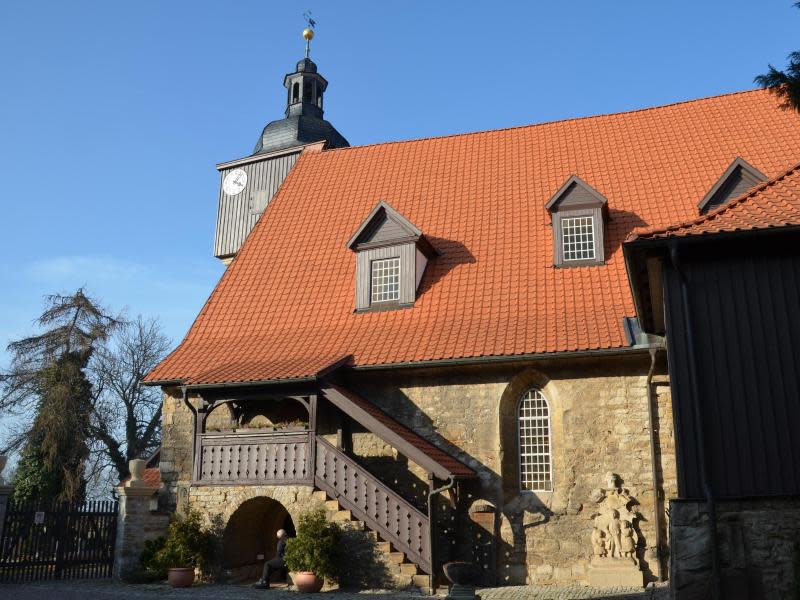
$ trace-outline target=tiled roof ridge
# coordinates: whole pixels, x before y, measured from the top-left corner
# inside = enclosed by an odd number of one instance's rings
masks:
[[[800,161],[769,180],[760,183],[740,196],[695,219],[675,224],[669,226],[646,230],[633,231],[625,241],[629,242],[678,231],[712,221],[740,206],[748,200],[780,182],[784,179],[800,169]]]
[[[762,88],[749,89],[712,95],[633,109],[558,119],[540,122],[481,130],[429,136],[400,140],[392,140],[345,147],[327,149],[323,154],[327,155],[337,152],[355,151],[380,146],[386,146],[447,139],[485,134],[534,128],[567,123],[627,115],[670,108],[678,106],[694,104],[726,97],[758,93],[766,93],[770,91]]]

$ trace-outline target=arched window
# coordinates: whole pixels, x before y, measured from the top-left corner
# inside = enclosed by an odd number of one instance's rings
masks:
[[[538,389],[531,389],[520,399],[517,415],[520,487],[522,491],[552,491],[551,435],[549,406],[546,399]]]
[[[299,89],[300,87],[298,82],[295,82],[292,87],[292,102],[295,103],[299,101]]]

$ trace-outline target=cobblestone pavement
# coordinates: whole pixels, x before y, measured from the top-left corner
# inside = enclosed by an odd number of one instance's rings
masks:
[[[198,585],[189,589],[174,589],[162,584],[127,585],[108,581],[69,581],[13,584],[0,584],[0,600],[145,600],[157,598],[189,598],[196,600],[299,600],[302,595],[297,592],[280,589],[264,591],[236,585]],[[669,590],[665,587],[637,591],[623,588],[607,590],[599,590],[581,586],[557,587],[533,586],[519,586],[478,590],[481,600],[589,600],[596,599],[625,600],[667,600]],[[418,593],[377,591],[361,592],[347,592],[331,591],[315,595],[318,600],[421,600],[426,597]]]

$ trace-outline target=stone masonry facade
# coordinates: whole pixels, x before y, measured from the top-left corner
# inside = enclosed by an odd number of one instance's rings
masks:
[[[647,352],[624,358],[559,360],[476,367],[431,368],[388,372],[350,372],[345,384],[421,435],[455,455],[478,472],[478,482],[463,486],[458,502],[463,519],[492,509],[496,516],[468,533],[447,528],[447,522],[458,523],[442,503],[444,539],[438,542],[450,546],[441,557],[477,559],[463,553],[486,544],[487,538],[476,532],[488,530],[491,550],[479,559],[498,585],[586,583],[591,554],[593,495],[609,471],[618,475],[629,494],[637,501],[639,545],[637,553],[646,582],[667,574],[657,560],[655,522],[661,522],[662,547],[666,552],[667,522],[664,499],[677,495],[670,395],[664,364],[659,364],[653,380],[656,482],[653,477],[647,381],[650,358]],[[244,501],[262,495],[283,503],[293,519],[318,503],[308,486],[191,486],[192,416],[176,389],[165,388],[163,409],[162,488],[161,506],[183,510],[190,505],[225,522]],[[520,397],[535,386],[547,399],[551,412],[553,492],[520,494],[518,479],[516,411]],[[404,459],[371,433],[354,431],[353,454],[410,499],[423,504],[428,482],[422,469]]]
[[[731,600],[750,599],[780,600],[797,598],[800,588],[800,500],[788,498],[742,500],[716,500],[717,519],[716,532],[719,556],[722,597]],[[707,508],[704,501],[678,500],[670,503],[670,533],[676,544],[670,562],[672,597],[688,600],[699,600],[711,597],[712,565],[712,539]]]

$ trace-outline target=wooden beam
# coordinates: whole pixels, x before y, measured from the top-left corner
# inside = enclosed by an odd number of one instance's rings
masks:
[[[419,465],[429,473],[442,480],[446,480],[453,476],[446,468],[431,458],[424,452],[416,447],[380,420],[362,408],[359,403],[350,398],[337,388],[329,386],[323,386],[321,390],[329,401],[356,421],[378,436],[408,458]]]

